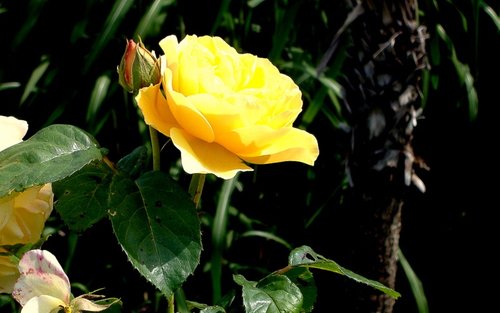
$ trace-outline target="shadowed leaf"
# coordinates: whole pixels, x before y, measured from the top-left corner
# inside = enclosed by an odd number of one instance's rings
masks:
[[[143,276],[160,290],[164,295],[169,296],[193,273],[200,260],[201,246],[200,225],[194,205],[185,191],[165,173],[158,171],[146,173],[135,181],[121,176],[116,176],[111,186],[110,217],[117,239],[133,265]]]
[[[292,313],[301,311],[303,301],[303,297],[299,288],[287,277],[283,275],[272,275],[265,278],[257,283],[248,281],[241,275],[233,275],[234,281],[243,287],[243,301],[246,313],[281,313],[285,312]]]
[[[400,297],[399,293],[391,289],[376,281],[370,280],[339,265],[337,263],[322,256],[313,251],[309,246],[303,246],[293,250],[289,256],[289,266],[296,267],[298,266],[303,267],[320,269],[340,274],[356,281],[362,283],[381,291],[394,298]]]

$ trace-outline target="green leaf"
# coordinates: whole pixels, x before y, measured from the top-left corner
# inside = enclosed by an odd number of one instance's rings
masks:
[[[335,95],[339,97],[340,98],[344,98],[345,91],[343,87],[335,80],[322,74],[318,75],[317,70],[310,65],[306,63],[303,63],[303,67],[304,71],[305,72],[311,77],[312,77],[316,79],[324,86],[329,90],[333,91]]]
[[[282,245],[286,248],[290,250],[292,249],[292,246],[282,238],[276,235],[271,232],[258,230],[250,230],[245,232],[240,235],[242,237],[260,237],[265,239],[270,240]]]
[[[468,105],[469,113],[469,118],[474,121],[477,117],[478,111],[478,97],[474,84],[474,79],[472,74],[471,74],[468,66],[466,66],[466,70],[464,78],[464,82],[466,87],[467,93],[468,102],[469,106]]]
[[[166,15],[164,8],[171,5],[176,2],[173,0],[155,0],[149,7],[148,9],[142,17],[134,33],[134,38],[139,37],[143,40],[149,36],[158,34],[164,22]]]
[[[86,61],[83,72],[86,73],[105,47],[106,47],[110,40],[115,34],[118,27],[122,22],[134,2],[135,1],[129,0],[115,0],[113,7],[106,20],[100,35],[93,45],[88,56],[87,55]]]
[[[302,116],[301,127],[306,128],[310,125],[317,115],[318,111],[319,113],[323,105],[326,94],[326,87],[322,86],[317,92],[314,97],[310,102]]]
[[[420,280],[403,254],[399,249],[398,254],[399,261],[406,276],[415,299],[419,313],[429,313],[429,310],[426,296],[424,291],[423,286]]]
[[[99,114],[100,109],[106,98],[107,97],[111,80],[107,74],[102,74],[96,81],[93,89],[91,95],[89,103],[87,110],[86,118],[87,126],[88,124],[95,135],[104,124],[109,117],[109,114]]]
[[[42,12],[46,11],[44,7],[48,2],[41,0],[32,0],[30,1],[23,1],[26,7],[23,11],[22,17],[23,19],[19,25],[22,25],[15,35],[14,41],[10,47],[11,51],[17,51],[18,47],[27,41],[26,38],[29,35],[33,33],[33,29],[37,24]],[[14,28],[12,31],[16,30]]]
[[[200,313],[226,313],[226,312],[223,307],[217,306],[210,306],[205,308],[201,310],[200,309]]]
[[[119,160],[117,167],[119,171],[126,173],[129,177],[133,178],[137,178],[142,174],[146,167],[150,159],[150,152],[146,146],[140,146],[135,148],[131,153]]]
[[[293,268],[285,273],[285,274],[294,284],[298,286],[304,298],[301,312],[312,312],[317,298],[317,290],[313,275],[308,268],[302,267],[296,267],[298,268]]]
[[[497,32],[500,31],[500,19],[498,15],[496,13],[491,6],[488,6],[485,2],[481,1],[481,6],[486,14],[490,17],[492,21],[495,25],[497,28]]]
[[[102,155],[97,143],[94,138],[84,131],[74,126],[56,124],[44,128],[27,140],[12,146],[0,152],[0,197],[7,195],[15,191],[22,191],[30,187],[60,180],[71,175],[92,161],[102,159]]]
[[[226,312],[223,306],[217,305],[210,306],[206,304],[186,300],[186,303],[188,312],[192,312],[194,310],[199,310],[200,313],[226,313]]]
[[[327,259],[313,251],[309,246],[303,246],[293,250],[289,256],[289,265],[293,267],[301,267],[314,268],[329,271],[343,275],[358,282],[363,283],[376,289],[377,289],[394,298],[400,297],[400,293],[393,290],[376,281],[368,279],[347,269],[342,267],[332,260]]]
[[[254,8],[261,4],[264,0],[248,0],[247,3],[248,7],[253,8]]]
[[[452,41],[445,31],[443,27],[438,24],[436,29],[439,35],[446,44],[450,52],[450,59],[454,66],[457,73],[457,76],[461,85],[465,85],[468,100],[469,118],[474,121],[477,117],[478,107],[478,97],[477,92],[474,85],[474,79],[471,73],[468,65],[463,63],[458,59],[457,54]]]
[[[153,171],[145,174],[134,181],[124,176],[116,176],[111,186],[110,198],[110,217],[116,237],[132,264],[143,276],[160,290],[164,295],[169,296],[192,274],[199,263],[201,251],[201,244],[200,225],[194,205],[190,199],[189,195],[166,174],[159,171]]]
[[[33,71],[27,83],[26,84],[25,88],[21,97],[20,104],[21,105],[24,103],[30,94],[36,91],[36,86],[38,82],[42,77],[46,71],[50,63],[48,57],[46,56],[42,56],[42,58],[41,62]]]
[[[284,9],[282,14],[275,14],[275,28],[273,34],[271,51],[269,52],[268,59],[274,62],[280,59],[281,54],[290,38],[290,34],[293,29],[295,25],[294,21],[295,21],[299,11],[301,5],[301,1],[295,1],[289,3]]]
[[[108,194],[113,175],[112,171],[104,162],[93,162],[71,176],[53,184],[53,189],[57,200],[55,204],[55,208],[61,216],[66,225],[73,231],[82,232],[106,216],[108,207]]]
[[[243,301],[246,313],[277,313],[288,312],[286,313],[300,312],[302,308],[303,296],[300,290],[287,276],[281,275],[274,275],[268,276],[257,283],[248,281],[241,275],[233,275],[234,281],[243,287]]]
[[[18,82],[2,82],[4,83],[0,83],[0,91],[11,89],[19,88],[22,85]]]

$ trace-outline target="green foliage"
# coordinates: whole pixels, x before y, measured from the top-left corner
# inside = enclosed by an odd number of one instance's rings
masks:
[[[269,276],[258,282],[247,281],[242,275],[235,275],[234,278],[235,282],[242,286],[243,300],[245,307],[246,313],[263,313],[267,312],[271,313],[290,312],[300,312],[303,301],[303,296],[298,287],[287,277],[283,275],[279,275]]]
[[[122,22],[126,16],[132,5],[134,1],[130,0],[116,0],[105,22],[104,26],[100,35],[94,43],[87,58],[86,63],[83,69],[83,72],[86,73],[101,52],[107,45],[114,36],[119,26]]]
[[[347,185],[342,163],[344,151],[337,140],[345,124],[342,86],[338,83],[349,45],[349,32],[344,34],[323,73],[317,74],[316,68],[348,11],[343,2],[313,1],[217,1],[208,5],[198,1],[157,0],[151,1],[31,1],[1,1],[0,6],[0,26],[8,30],[2,40],[2,65],[0,69],[0,95],[2,99],[2,115],[15,115],[29,121],[31,130],[39,132],[19,144],[0,152],[0,196],[53,181],[58,215],[48,222],[63,233],[68,232],[67,241],[72,242],[102,220],[110,220],[117,239],[134,268],[164,294],[169,295],[185,283],[195,271],[217,277],[212,283],[191,289],[204,289],[196,295],[208,303],[213,288],[218,299],[229,286],[223,275],[230,273],[243,288],[247,312],[259,312],[253,305],[261,296],[269,308],[286,307],[285,300],[291,300],[297,312],[311,312],[318,301],[331,302],[318,297],[311,270],[332,271],[396,297],[400,294],[374,281],[358,275],[304,246],[290,253],[290,269],[281,275],[272,275],[259,282],[247,281],[239,272],[270,271],[269,264],[251,263],[252,258],[238,258],[237,253],[259,255],[267,261],[285,249],[302,244],[305,237],[323,244],[324,235],[311,239],[310,233],[329,210],[342,203],[342,191],[337,186]],[[160,172],[149,172],[148,134],[132,100],[119,86],[116,71],[127,38],[142,39],[151,50],[159,50],[157,42],[167,34],[217,34],[244,52],[249,52],[272,59],[275,64],[298,83],[303,94],[304,106],[299,125],[323,137],[319,165],[306,175],[292,167],[283,167],[277,172],[283,186],[266,186],[260,168],[252,178],[229,182],[221,188],[219,183],[208,177],[202,207],[197,212],[182,186],[186,177],[179,173],[178,158],[169,156],[162,159],[162,168],[175,174],[176,182]],[[431,65],[424,78],[422,92],[426,110],[438,107],[445,102],[451,107],[464,105],[471,120],[480,116],[481,82],[479,78],[479,55],[487,49],[479,46],[480,22],[495,25],[496,33],[483,37],[490,42],[498,41],[499,24],[498,7],[486,1],[460,2],[432,0],[420,2],[420,22],[426,24],[429,34],[428,49]],[[232,303],[198,306],[203,313],[227,312]],[[0,309],[14,311],[15,303],[1,296]],[[203,245],[207,258],[199,267],[202,235],[209,239]],[[242,199],[241,190],[255,196],[258,201]],[[110,151],[104,163],[102,150],[96,140]],[[300,226],[301,213],[314,217]],[[249,240],[259,248],[238,247]],[[293,199],[283,204],[272,203],[286,198]],[[120,307],[114,305],[106,311],[117,312]],[[148,293],[137,286],[136,294]],[[58,217],[65,224],[59,230]],[[412,274],[402,262],[407,276]],[[294,173],[294,179],[287,179],[289,173]],[[85,283],[96,284],[90,277]],[[329,250],[336,246],[328,242]],[[205,222],[200,226],[198,216]],[[125,304],[134,300],[122,299]],[[72,262],[72,251],[67,261]]]
[[[109,87],[111,82],[110,75],[104,74],[97,79],[93,90],[92,91],[89,103],[87,110],[86,121],[89,128],[89,132],[93,134],[98,134],[100,130],[101,130],[105,123],[109,121],[110,114],[106,113],[102,114],[100,109],[104,102],[109,91]]]
[[[447,67],[449,61],[455,72],[453,79],[457,79],[461,91],[452,99],[458,104],[464,105],[467,109],[470,120],[476,120],[479,109],[479,102],[478,91],[480,87],[477,81],[478,77],[478,69],[480,65],[480,44],[479,39],[482,27],[489,22],[496,26],[497,32],[493,37],[498,36],[499,24],[498,14],[483,0],[472,1],[466,4],[460,4],[447,0],[445,1],[425,1],[423,6],[421,22],[426,25],[430,37],[428,49],[431,67],[423,84],[423,98],[424,106],[433,95],[428,88],[429,83],[434,90],[438,89],[441,78],[450,78],[438,71],[442,68]],[[463,38],[469,40],[468,44],[463,45]],[[438,18],[445,13],[449,18]],[[479,24],[486,16],[485,23]],[[457,44],[461,45],[457,49]],[[465,99],[461,98],[465,95]]]
[[[97,143],[94,138],[84,131],[71,125],[53,125],[41,130],[27,140],[10,147],[0,152],[0,196],[7,195],[14,191],[21,191],[30,187],[60,180],[76,172],[84,166],[94,160],[100,160],[102,155]]]
[[[125,173],[112,169],[105,163],[99,161],[102,157],[101,152],[92,136],[75,127],[67,125],[53,125],[43,129],[27,140],[0,152],[2,159],[0,175],[2,179],[2,196],[14,191],[20,191],[33,186],[53,182],[58,201],[56,207],[65,223],[72,230],[82,232],[107,215],[111,220],[118,241],[134,266],[147,279],[166,295],[170,295],[191,275],[198,264],[201,252],[200,227],[195,208],[188,194],[183,190],[166,174],[158,171],[148,172],[134,180],[127,175],[138,175],[138,168],[144,164],[144,149],[138,148],[120,162],[119,166]]]
[[[339,265],[334,261],[326,258],[316,253],[309,246],[303,246],[293,250],[289,257],[289,265],[293,267],[299,266],[303,267],[319,269],[332,272],[343,275],[358,282],[363,283],[381,291],[394,298],[397,298],[401,296],[399,293],[391,289],[376,281],[368,279],[345,268]]]
[[[200,310],[200,313],[223,313],[227,312],[221,307],[217,306],[209,306],[211,307],[202,308],[204,309]]]
[[[113,177],[113,173],[107,165],[101,162],[93,162],[74,174],[61,181],[54,183],[53,188],[58,200],[56,207],[64,222],[71,230],[78,232],[82,232],[99,221],[107,215],[108,207],[108,195],[110,191],[110,187]]]
[[[110,219],[117,239],[134,268],[166,296],[170,297],[194,272],[200,262],[201,248],[201,232],[195,205],[190,195],[165,173],[160,171],[144,171],[148,158],[148,149],[143,146],[137,148],[119,161],[115,168],[107,158],[102,159],[101,151],[93,137],[75,127],[66,125],[53,125],[43,129],[27,140],[1,152],[3,162],[0,172],[1,178],[17,173],[11,183],[3,186],[5,195],[11,190],[21,191],[34,185],[53,182],[57,201],[56,208],[69,229],[78,232],[83,232],[106,216]],[[234,275],[235,282],[243,287],[243,301],[247,312],[311,312],[316,298],[314,282],[310,271],[294,269],[286,275],[278,274],[269,275],[258,282],[247,281],[242,275]],[[315,253],[311,248],[305,246],[292,251],[289,257],[289,266],[293,268],[317,268],[342,274],[357,281],[362,282],[396,297],[397,293],[379,283],[364,278]],[[219,246],[219,259],[212,258],[219,266],[228,215],[228,202],[237,182],[237,178],[225,182],[221,195],[219,214],[215,219],[213,243]],[[206,312],[217,312],[224,309],[217,306],[207,307],[202,309]],[[265,237],[281,242],[274,236],[266,235]],[[61,166],[62,159],[66,166]]]
[[[404,255],[400,249],[398,255],[399,261],[406,276],[410,285],[412,292],[416,302],[419,313],[429,313],[429,309],[427,300],[422,283],[414,271]]]
[[[296,267],[291,269],[284,273],[300,290],[303,296],[302,312],[312,312],[316,303],[317,299],[317,287],[312,273],[307,268],[303,267]]]
[[[200,227],[194,205],[185,191],[180,188],[167,174],[159,171],[153,171],[145,174],[134,181],[125,177],[116,177],[111,185],[109,205],[110,209],[110,218],[117,238],[132,264],[146,279],[152,283],[167,296],[171,296],[194,271],[199,262],[201,250],[200,233]]]
[[[474,120],[477,116],[478,106],[478,99],[476,90],[474,84],[474,79],[471,73],[468,65],[463,63],[458,59],[456,50],[455,50],[453,42],[447,34],[442,25],[438,24],[436,27],[437,33],[440,37],[445,43],[450,53],[449,57],[455,68],[460,84],[465,86],[467,92],[469,112],[469,117]]]
[[[0,309],[10,312],[15,312],[16,308],[16,303],[14,299],[9,295],[5,294],[0,294]]]
[[[234,275],[233,278],[236,283],[242,287],[242,292],[243,302],[247,313],[260,312],[312,312],[317,298],[317,291],[313,276],[309,269],[318,269],[332,272],[343,275],[355,281],[366,284],[383,292],[392,297],[396,298],[401,297],[399,293],[375,281],[368,279],[345,268],[333,261],[325,258],[317,253],[308,246],[301,246],[291,251],[289,258],[289,264],[286,268],[276,271],[257,282],[247,280],[241,275]]]

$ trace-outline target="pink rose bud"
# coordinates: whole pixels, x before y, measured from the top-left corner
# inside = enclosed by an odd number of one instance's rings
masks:
[[[140,40],[137,44],[131,39],[127,41],[126,49],[119,66],[118,65],[119,82],[122,87],[129,92],[136,94],[141,88],[157,84],[159,83],[161,78],[159,62],[154,53],[145,48]]]

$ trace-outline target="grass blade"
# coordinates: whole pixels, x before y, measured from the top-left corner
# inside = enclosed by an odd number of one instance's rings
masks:
[[[399,250],[398,255],[399,261],[405,273],[409,283],[416,302],[419,313],[429,313],[428,305],[423,286],[420,280],[415,273],[407,260],[404,256],[401,250]]]

